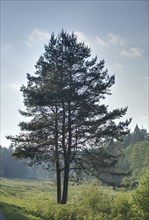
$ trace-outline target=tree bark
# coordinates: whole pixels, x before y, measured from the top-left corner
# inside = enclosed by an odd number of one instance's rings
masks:
[[[57,203],[61,203],[61,170],[59,158],[59,154],[58,143],[58,122],[57,115],[58,109],[56,105],[56,113],[55,128],[55,142],[56,158],[56,173],[57,177],[56,177],[57,193]]]
[[[71,104],[70,98],[69,96],[68,107],[68,148],[66,151],[66,147],[65,145],[64,156],[65,160],[64,161],[65,166],[64,173],[64,178],[63,189],[62,202],[60,203],[65,204],[66,204],[68,199],[68,190],[69,176],[70,166],[71,150],[72,136],[71,119],[71,107],[70,102]],[[70,89],[71,87],[71,72],[70,74]],[[65,135],[65,132],[64,133]]]
[[[57,183],[56,181],[57,187],[57,203],[59,203],[60,205],[61,201],[61,175],[59,161],[56,162],[56,167],[57,179]]]
[[[66,159],[65,162],[64,176],[63,191],[62,199],[61,204],[66,204],[67,203],[68,195],[68,190],[69,176],[69,164]]]

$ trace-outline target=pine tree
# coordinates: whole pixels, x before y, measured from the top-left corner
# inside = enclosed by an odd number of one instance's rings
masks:
[[[141,130],[137,124],[134,129],[134,131],[132,135],[131,142],[131,144],[134,144],[140,141],[145,141],[147,138],[147,133],[146,129],[144,129],[142,128]]]
[[[36,71],[34,75],[27,74],[28,86],[22,86],[21,90],[23,94],[26,111],[19,111],[23,116],[30,117],[30,122],[21,122],[19,125],[22,132],[16,136],[8,136],[7,138],[11,140],[14,147],[15,145],[15,151],[14,155],[19,158],[30,158],[31,164],[37,164],[43,161],[47,163],[49,167],[54,165],[57,176],[57,202],[64,204],[67,202],[68,192],[68,186],[70,169],[73,169],[75,159],[77,159],[79,152],[94,145],[95,146],[111,137],[117,139],[128,133],[128,127],[130,120],[123,121],[116,124],[114,120],[120,118],[126,114],[127,108],[116,109],[112,111],[108,111],[108,107],[101,103],[107,95],[111,94],[110,90],[115,81],[115,75],[109,76],[108,71],[104,67],[105,63],[104,60],[97,62],[97,57],[90,59],[91,53],[91,49],[84,44],[77,41],[77,37],[74,33],[69,34],[62,30],[57,38],[53,33],[47,46],[45,44],[45,52],[39,59],[36,65]],[[63,189],[63,194],[61,188],[61,178],[62,172],[64,176]]]

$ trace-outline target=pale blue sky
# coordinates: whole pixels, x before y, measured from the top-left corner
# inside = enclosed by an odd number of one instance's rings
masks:
[[[22,95],[19,91],[20,86],[26,83],[26,72],[34,74],[34,66],[39,57],[44,51],[44,45],[48,40],[52,31],[56,34],[63,29],[69,32],[73,31],[77,34],[80,41],[85,41],[85,43],[91,47],[93,56],[97,55],[99,60],[105,58],[105,67],[108,68],[111,75],[115,73],[116,79],[116,83],[112,89],[113,95],[106,98],[106,104],[109,104],[109,109],[128,106],[128,112],[125,118],[133,117],[130,128],[133,129],[136,124],[149,130],[148,120],[148,85],[149,81],[148,68],[148,25],[149,12],[148,1],[111,1],[34,1],[8,1],[1,0],[1,144],[8,147],[10,142],[6,140],[5,136],[11,134],[17,134],[19,131],[18,123],[24,119],[18,114],[18,109],[23,109],[23,102]]]

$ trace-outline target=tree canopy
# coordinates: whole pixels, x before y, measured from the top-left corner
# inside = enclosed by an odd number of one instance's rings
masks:
[[[27,86],[23,85],[21,89],[24,99],[24,104],[26,107],[26,111],[19,111],[23,116],[30,117],[30,122],[20,122],[19,126],[21,131],[20,135],[12,136],[7,136],[15,147],[15,151],[14,155],[19,158],[30,158],[31,164],[41,163],[43,161],[47,163],[49,168],[55,166],[57,177],[57,203],[67,203],[69,175],[71,169],[75,168],[74,162],[78,157],[79,152],[94,147],[99,147],[111,139],[120,139],[129,132],[128,126],[131,120],[116,123],[114,119],[119,119],[127,113],[127,107],[108,111],[108,107],[103,102],[107,95],[111,95],[111,88],[115,82],[115,75],[110,76],[107,69],[105,69],[105,60],[97,61],[97,57],[91,59],[91,49],[82,42],[78,42],[77,37],[74,33],[70,34],[62,30],[56,37],[53,33],[48,43],[45,47],[45,51],[38,61],[35,66],[36,70],[35,75],[27,74]],[[61,190],[61,176],[63,173],[63,194]]]
[[[136,124],[136,125],[133,132],[131,133],[129,133],[125,136],[123,141],[122,144],[124,147],[128,147],[130,144],[134,144],[140,141],[149,141],[149,134],[148,134],[146,129],[142,128],[138,128],[140,127]]]

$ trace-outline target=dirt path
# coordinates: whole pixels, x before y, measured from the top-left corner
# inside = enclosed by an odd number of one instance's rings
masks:
[[[3,214],[1,210],[0,211],[0,220],[6,220],[6,218]]]

